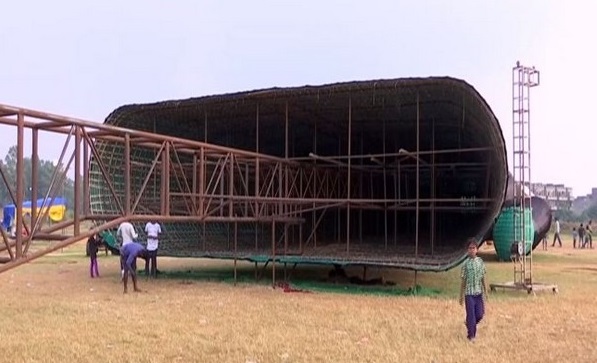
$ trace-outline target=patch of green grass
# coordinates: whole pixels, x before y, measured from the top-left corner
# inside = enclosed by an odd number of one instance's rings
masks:
[[[296,277],[291,278],[287,285],[292,288],[307,291],[336,293],[392,296],[418,295],[420,296],[436,296],[442,294],[442,290],[435,288],[423,286],[418,284],[414,287],[404,288],[399,286],[377,285],[364,285],[345,283],[334,283],[325,281],[321,276],[317,276],[317,270],[307,270],[299,270]],[[231,284],[235,282],[233,270],[229,268],[191,268],[180,270],[170,270],[160,274],[160,278],[175,280],[188,281],[217,282]],[[253,284],[266,286],[272,284],[271,275],[271,270],[265,270],[262,277],[257,281],[255,277],[255,271],[245,267],[237,269],[236,282],[244,284]],[[279,271],[277,281],[282,282],[284,279]]]

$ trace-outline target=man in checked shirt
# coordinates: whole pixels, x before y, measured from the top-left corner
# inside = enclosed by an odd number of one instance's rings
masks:
[[[460,305],[465,305],[466,315],[467,337],[472,343],[476,336],[477,325],[483,317],[485,309],[484,306],[487,296],[487,290],[485,280],[486,269],[483,260],[477,256],[477,241],[472,237],[467,243],[468,251],[468,257],[465,261],[462,267],[461,278]]]

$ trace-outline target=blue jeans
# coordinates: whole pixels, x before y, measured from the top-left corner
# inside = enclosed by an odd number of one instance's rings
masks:
[[[480,295],[466,295],[465,298],[466,320],[467,332],[467,338],[472,339],[476,337],[477,324],[482,320],[484,313],[484,304],[483,297],[480,293]]]

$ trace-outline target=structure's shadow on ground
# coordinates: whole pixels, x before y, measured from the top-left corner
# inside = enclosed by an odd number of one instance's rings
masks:
[[[427,288],[419,286],[406,288],[398,287],[394,281],[385,280],[383,277],[379,277],[379,273],[369,278],[363,275],[363,270],[358,268],[346,268],[344,276],[331,266],[322,267],[300,266],[293,269],[288,267],[285,273],[283,268],[276,268],[276,287],[283,287],[289,292],[307,291],[336,292],[355,294],[390,295],[423,295],[427,296],[441,294],[440,290]],[[159,279],[178,280],[183,284],[189,284],[196,281],[226,283],[237,283],[261,285],[265,286],[272,285],[272,267],[255,269],[248,266],[237,267],[235,278],[234,271],[231,267],[197,267],[164,271],[159,275]]]

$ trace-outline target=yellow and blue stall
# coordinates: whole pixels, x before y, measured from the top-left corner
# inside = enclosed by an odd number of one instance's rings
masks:
[[[49,208],[48,216],[51,222],[59,222],[64,219],[66,211],[66,199],[61,197],[57,197],[52,200],[49,198],[45,200],[43,198],[36,201],[37,209],[37,215],[42,216]],[[16,208],[15,204],[4,205],[3,212],[2,227],[7,231],[15,222]],[[22,216],[32,215],[32,209],[33,205],[32,201],[24,201],[22,208]]]

